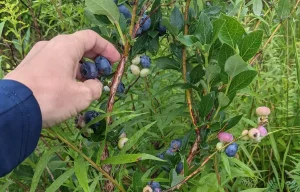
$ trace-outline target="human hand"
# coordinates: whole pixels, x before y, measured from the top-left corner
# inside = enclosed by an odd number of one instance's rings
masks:
[[[5,76],[4,79],[10,79],[22,83],[31,89],[39,104],[42,113],[43,127],[49,127],[64,121],[80,112],[89,106],[91,102],[97,99],[101,96],[103,84],[97,79],[88,80],[80,82],[75,80],[82,80],[79,70],[80,66],[79,60],[84,56],[93,59],[99,55],[104,56],[113,63],[120,59],[120,55],[113,45],[93,31],[89,30],[83,30],[70,35],[59,35],[48,41],[41,41],[34,45],[32,49],[16,69]]]

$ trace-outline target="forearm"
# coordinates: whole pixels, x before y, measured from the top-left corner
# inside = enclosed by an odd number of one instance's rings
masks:
[[[24,85],[16,81],[8,80],[0,80],[0,163],[0,177],[5,175],[11,171],[16,167],[33,152],[37,144],[41,130],[42,126],[42,122],[41,111],[39,106],[31,90]]]

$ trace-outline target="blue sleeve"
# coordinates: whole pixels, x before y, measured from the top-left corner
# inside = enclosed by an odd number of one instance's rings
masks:
[[[36,148],[41,131],[42,125],[42,120],[41,111],[39,105],[32,92],[29,88],[22,84],[16,81],[10,80],[0,80],[0,177],[1,177],[9,173],[31,154],[34,150]]]

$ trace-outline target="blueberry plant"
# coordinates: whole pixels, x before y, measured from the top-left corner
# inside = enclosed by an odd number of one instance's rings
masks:
[[[89,22],[87,26],[81,26],[79,21],[70,19],[75,13],[65,7],[67,14],[55,24],[55,29],[50,36],[56,35],[57,31],[71,32],[75,30],[90,28],[115,45],[122,56],[118,63],[111,63],[104,57],[100,55],[93,60],[82,58],[80,72],[85,79],[99,79],[104,84],[101,98],[76,117],[62,124],[43,131],[38,151],[28,159],[25,165],[19,166],[13,174],[19,174],[31,191],[149,191],[241,191],[249,189],[249,184],[245,184],[246,179],[257,181],[261,176],[258,170],[252,170],[249,162],[253,161],[245,148],[251,146],[259,147],[261,142],[268,139],[268,116],[273,113],[268,107],[255,104],[256,114],[242,130],[235,129],[245,115],[237,110],[233,113],[234,102],[239,102],[241,90],[246,89],[257,76],[256,68],[252,65],[259,55],[264,31],[251,29],[239,21],[246,15],[239,2],[233,3],[218,0],[208,1],[187,0],[183,1],[141,0],[86,0],[79,14]],[[24,34],[24,39],[19,35],[14,42],[18,41],[21,46],[17,46],[19,55],[24,55],[28,50],[28,32],[21,29],[16,34]],[[248,163],[240,157],[243,151],[249,159]],[[253,3],[256,17],[260,15],[257,5]],[[44,31],[53,30],[43,22]],[[60,15],[60,9],[54,7],[52,11]],[[42,155],[39,153],[41,146],[47,149]],[[262,191],[259,186],[253,186],[253,190]],[[19,23],[25,30],[28,26],[23,23]],[[53,18],[47,16],[47,21],[52,22]],[[280,0],[280,5],[284,7],[284,0]],[[0,35],[4,25],[0,24]],[[36,30],[39,37],[41,31]],[[12,32],[6,31],[6,36]],[[30,179],[22,175],[29,175]]]

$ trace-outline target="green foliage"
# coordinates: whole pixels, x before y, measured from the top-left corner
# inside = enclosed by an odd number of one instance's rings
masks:
[[[0,190],[19,191],[25,190],[36,191],[103,191],[108,178],[99,172],[91,162],[104,169],[110,167],[110,175],[128,191],[142,191],[149,181],[155,180],[161,183],[163,189],[167,189],[184,180],[203,163],[200,173],[195,175],[181,187],[179,191],[245,191],[299,191],[299,138],[299,70],[299,28],[299,9],[291,14],[296,2],[292,0],[266,1],[257,0],[249,1],[191,1],[188,20],[184,19],[185,2],[153,1],[139,1],[135,23],[141,18],[144,8],[152,21],[150,29],[131,39],[128,25],[113,0],[37,1],[25,5],[20,1],[7,0],[0,3],[0,31],[0,78],[16,67],[38,40],[50,39],[59,34],[70,33],[83,29],[92,29],[111,42],[123,53],[126,38],[131,46],[122,81],[125,85],[128,92],[117,96],[113,113],[100,115],[81,129],[77,129],[72,119],[48,130],[43,130],[38,149],[32,155],[10,174],[0,179]],[[238,140],[239,149],[237,158],[228,158],[223,152],[216,152],[217,134],[221,131],[228,131],[238,138],[243,130],[256,126],[255,108],[259,106],[267,106],[271,108],[268,127],[269,135],[259,143]],[[150,75],[144,78],[138,78],[131,73],[129,67],[133,58],[139,55],[149,55],[152,60]],[[100,99],[91,104],[90,109],[105,112],[109,95],[104,91]],[[189,164],[187,163],[190,152],[196,138],[195,128],[199,128],[201,139],[197,153]],[[179,151],[170,156],[165,154],[172,139],[182,139],[182,144]],[[101,122],[98,130],[89,139],[81,136],[93,123]],[[124,132],[129,139],[122,149],[117,148],[119,137]],[[191,104],[196,124],[191,119],[187,98],[187,92],[191,93]],[[159,37],[157,29],[160,23],[167,28],[167,34]],[[184,170],[182,174],[176,174],[175,167],[180,162],[184,162]],[[132,13],[134,4],[119,0],[118,4],[125,3]],[[112,77],[102,80],[103,84],[109,86]],[[112,115],[112,123],[108,124],[105,119],[108,115]],[[277,26],[281,27],[274,36],[270,36]],[[188,24],[188,33],[184,32],[184,24]],[[157,157],[161,154],[166,156],[164,160]],[[103,153],[107,151],[108,157],[102,158]],[[262,42],[268,42],[262,51]],[[66,140],[57,140],[57,134]],[[182,53],[185,46],[186,55]]]

